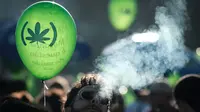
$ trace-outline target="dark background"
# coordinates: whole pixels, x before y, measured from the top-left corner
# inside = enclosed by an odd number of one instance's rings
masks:
[[[125,35],[129,32],[141,32],[148,27],[154,23],[154,16],[155,8],[163,3],[163,0],[138,0],[138,14],[135,21],[132,25],[130,29],[125,32],[119,32],[114,29],[111,25],[108,19],[108,4],[109,0],[54,0],[64,6],[71,14],[75,20],[77,26],[78,34],[78,39],[76,51],[70,63],[66,67],[63,71],[64,74],[76,74],[80,72],[88,72],[93,70],[94,60],[98,57],[105,46],[115,41],[119,38]],[[18,55],[16,50],[14,37],[15,27],[17,20],[25,8],[26,8],[33,3],[39,0],[0,0],[0,73],[5,75],[9,70],[13,71],[10,73],[16,73],[24,68]],[[195,53],[196,49],[200,46],[200,6],[200,0],[187,0],[188,13],[189,15],[188,28],[185,34],[185,44],[191,51],[191,53]],[[192,69],[200,69],[199,63],[194,65]],[[196,64],[196,61],[191,62]]]

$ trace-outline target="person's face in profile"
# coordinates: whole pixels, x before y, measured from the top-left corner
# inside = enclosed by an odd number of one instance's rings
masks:
[[[178,106],[179,112],[195,112],[187,103],[182,101],[179,101],[177,102]]]

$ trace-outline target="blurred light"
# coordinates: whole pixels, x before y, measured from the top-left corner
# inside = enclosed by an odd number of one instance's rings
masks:
[[[196,53],[199,57],[200,56],[200,47],[196,49]]]
[[[122,85],[119,89],[120,94],[124,95],[124,93],[125,95],[128,91],[127,87],[123,86]]]
[[[108,7],[108,9],[109,19],[112,25],[116,30],[120,31],[124,31],[128,29],[134,22],[136,18],[137,10],[138,12],[137,5],[137,1],[135,0],[110,0]]]
[[[159,39],[159,34],[155,32],[147,32],[145,33],[141,33],[135,34],[131,37],[134,42],[152,42],[153,43],[158,41]]]

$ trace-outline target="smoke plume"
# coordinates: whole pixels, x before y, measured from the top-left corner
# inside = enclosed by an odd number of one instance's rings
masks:
[[[188,58],[185,52],[184,39],[183,35],[185,30],[186,4],[184,0],[170,0],[165,3],[165,6],[161,6],[156,8],[155,19],[155,26],[158,28],[151,28],[146,30],[142,33],[135,33],[129,36],[115,42],[105,48],[101,56],[97,60],[97,67],[100,71],[99,74],[103,77],[105,82],[103,83],[102,88],[101,95],[107,96],[111,96],[111,90],[115,90],[116,87],[123,86],[131,87],[135,89],[142,87],[155,81],[159,80],[163,78],[163,74],[168,70],[172,70],[183,67],[186,62],[187,64]]]

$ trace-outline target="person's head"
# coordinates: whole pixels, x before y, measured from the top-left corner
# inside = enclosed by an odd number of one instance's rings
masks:
[[[69,88],[67,80],[62,77],[59,76],[58,78],[58,76],[54,78],[48,81],[47,80],[47,85],[49,88],[47,92],[46,90],[46,96],[45,94],[46,99],[47,107],[50,112],[60,112],[62,111],[62,107],[67,98],[67,92]],[[44,97],[43,93],[37,98],[37,102],[40,104],[43,104],[44,102]]]
[[[25,91],[26,89],[26,85],[24,81],[20,80],[15,80],[5,79],[1,79],[0,82],[0,89],[1,87],[0,95],[3,96],[7,96],[14,92]]]
[[[52,89],[58,89],[63,91],[63,93],[64,91],[66,95],[70,90],[70,86],[68,81],[65,77],[59,76],[57,76],[51,79],[46,81],[47,88],[48,87]]]
[[[99,76],[94,74],[90,74],[83,76],[80,82],[79,82],[72,88],[71,92],[69,92],[67,101],[65,105],[66,109],[67,112],[107,112],[110,108],[110,103],[111,101],[107,98],[103,98],[99,96],[98,92],[100,88],[99,81],[101,80]]]
[[[189,74],[191,75],[187,75],[181,78],[178,82],[174,89],[174,90],[173,94],[180,111],[183,112],[200,112],[200,104],[199,106],[200,102],[200,75],[195,75]]]
[[[38,106],[27,103],[24,102],[18,99],[9,97],[10,98],[6,98],[0,105],[0,112],[48,112],[45,108]]]
[[[45,102],[46,100],[46,108],[47,108],[49,112],[62,112],[62,108],[63,104],[62,100],[61,100],[59,95],[55,94],[51,94],[50,96],[45,96],[46,98]],[[44,103],[44,97],[41,97],[40,101],[39,99],[39,104],[43,105]]]
[[[19,99],[25,102],[31,103],[33,101],[33,97],[32,96],[27,90],[25,82],[21,80],[11,80],[5,79],[0,81],[0,86],[1,90],[0,92],[0,96],[5,97],[9,96],[15,98]]]
[[[159,83],[154,83],[152,84],[148,87],[150,92],[150,94],[149,94],[153,101],[157,103],[169,103],[169,102],[172,98],[172,89],[167,83],[163,82],[157,82]]]
[[[172,112],[176,111],[175,107],[173,105],[174,99],[173,101],[172,93],[172,89],[167,83],[163,82],[157,82],[159,83],[154,83],[149,86],[150,95],[149,93],[150,101],[150,105],[152,106],[152,110],[155,111],[168,112]]]
[[[118,93],[114,93],[112,97],[111,105],[110,110],[110,112],[124,112],[124,103],[123,96],[122,95]]]

